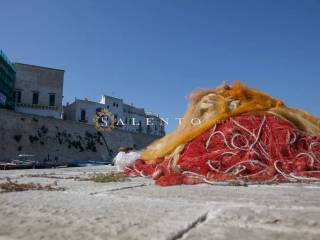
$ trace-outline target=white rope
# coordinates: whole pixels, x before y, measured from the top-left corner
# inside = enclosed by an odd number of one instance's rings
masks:
[[[266,117],[265,115],[260,125],[257,136],[253,135],[255,136],[255,140],[254,142],[250,147],[250,149],[253,148],[253,147],[258,141],[260,137],[263,126],[266,121]]]
[[[320,159],[318,159],[317,155],[314,153],[312,148],[315,146],[319,145],[320,147],[320,142],[311,142],[309,146],[309,150],[311,155],[312,155],[315,160],[317,160],[317,162],[320,162]]]
[[[210,169],[218,173],[220,173],[220,171],[221,163],[218,161],[216,161],[208,160],[207,163]],[[212,166],[211,161],[214,162],[218,162],[219,164],[219,169],[216,168]]]
[[[246,170],[246,167],[245,166],[241,166],[237,168],[231,173],[236,176],[237,175]]]
[[[311,142],[309,146],[309,150],[312,150],[312,148],[315,144],[315,146],[320,145],[320,142]]]
[[[313,154],[307,153],[303,153],[305,152],[297,154],[295,158],[298,158],[302,156],[307,156],[311,161],[311,166],[314,166],[314,162],[315,160],[313,156],[311,155]]]
[[[221,155],[223,156],[228,154],[236,156],[234,155],[238,155],[236,153],[227,151],[228,152],[223,152]]]
[[[290,145],[291,145],[296,142],[297,138],[297,136],[295,132],[292,132],[292,133],[294,137],[291,141],[291,134],[289,130],[288,130],[286,143]]]
[[[290,181],[294,180],[278,168],[277,163],[281,161],[278,160],[274,162],[274,166],[277,172],[281,174],[284,178]]]
[[[249,148],[249,140],[244,136],[238,133],[237,133],[233,135],[231,139],[231,142],[230,143],[233,148],[239,150],[248,150]],[[234,142],[234,139],[239,136],[240,136],[245,140],[245,144],[242,146],[236,146]]]
[[[201,177],[205,177],[203,175],[190,171],[183,171],[182,174],[185,175],[190,175],[188,174],[197,176]]]
[[[254,133],[249,130],[243,126],[239,123],[234,120],[235,119],[230,118],[231,121],[240,128],[244,130],[250,134],[251,135],[255,136]]]
[[[149,176],[144,175],[143,170],[139,171],[136,167],[135,162],[133,165],[134,170],[138,173],[139,173],[140,176],[145,178],[149,178]]]
[[[216,132],[212,133],[212,137],[213,136],[217,134],[223,135],[222,136],[224,140],[225,145],[231,150],[233,150],[231,146],[229,145],[225,136],[223,132],[219,131],[214,131]]]
[[[210,143],[211,139],[214,135],[216,128],[217,124],[216,126],[215,124],[212,130],[212,132],[209,137],[207,141],[206,142],[205,147],[207,150]]]
[[[247,163],[255,163],[260,165],[264,167],[268,167],[267,165],[258,160],[244,160],[246,161],[241,161],[233,165],[227,169],[224,173],[228,173],[231,169],[240,164]]]
[[[269,154],[268,153],[261,144],[260,141],[258,144],[262,151],[263,155],[267,158],[269,158]]]

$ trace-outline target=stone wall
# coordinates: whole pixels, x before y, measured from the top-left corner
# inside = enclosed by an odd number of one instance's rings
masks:
[[[0,161],[9,160],[18,156],[18,154],[35,154],[35,160],[42,161],[50,156],[50,160],[57,158],[59,163],[65,163],[76,160],[111,160],[112,156],[108,152],[115,154],[120,146],[134,146],[138,149],[141,149],[149,144],[159,137],[139,133],[133,133],[115,129],[113,131],[100,133],[91,125],[69,121],[14,112],[0,108]]]

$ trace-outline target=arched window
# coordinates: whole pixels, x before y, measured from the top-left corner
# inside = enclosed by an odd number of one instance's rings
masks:
[[[83,108],[81,111],[80,121],[81,120],[82,121],[86,121],[86,112]]]

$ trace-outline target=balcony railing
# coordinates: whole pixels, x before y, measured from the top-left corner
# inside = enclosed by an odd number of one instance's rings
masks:
[[[16,107],[29,108],[35,109],[46,110],[51,110],[58,111],[58,107],[54,106],[47,106],[35,104],[18,103],[17,103],[15,105]]]

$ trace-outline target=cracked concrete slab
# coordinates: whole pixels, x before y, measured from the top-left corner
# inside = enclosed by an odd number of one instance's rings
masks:
[[[320,234],[319,221],[320,214],[319,210],[301,209],[297,210],[287,209],[282,209],[263,207],[226,207],[210,211],[206,220],[204,223],[196,228],[192,229],[184,239],[202,239],[206,238],[219,239],[319,239]]]
[[[74,178],[85,178],[94,173],[98,173],[115,170],[114,168],[105,166],[97,167],[10,171],[0,171],[0,183],[9,177],[21,183],[31,182],[45,184],[54,184],[67,189],[63,192],[33,191],[0,193],[0,239],[68,239],[72,240],[81,239],[167,239],[172,240],[185,239],[320,239],[320,184],[294,184],[239,186],[219,186],[203,185],[163,187],[155,186],[152,180],[143,178],[131,178],[129,182],[97,183],[89,181],[79,181]]]

